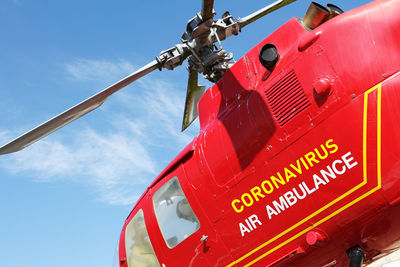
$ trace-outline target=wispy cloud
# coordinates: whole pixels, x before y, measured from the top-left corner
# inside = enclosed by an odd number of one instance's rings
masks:
[[[10,156],[7,161],[1,160],[3,168],[15,174],[29,173],[38,182],[53,182],[59,180],[67,180],[91,186],[99,193],[99,199],[112,204],[131,204],[140,193],[134,186],[143,185],[156,175],[156,163],[151,157],[144,146],[137,141],[130,138],[128,133],[116,133],[100,134],[90,128],[72,136],[72,141],[65,144],[54,138],[42,141],[38,144],[16,154]]]
[[[115,62],[104,60],[95,60],[83,58],[78,58],[70,62],[66,63],[64,67],[67,73],[71,78],[82,81],[96,81],[100,80],[109,82],[119,80],[121,77],[133,72],[136,68],[132,64],[125,60],[121,59]]]
[[[190,142],[198,130],[198,126],[193,127],[189,132],[180,133],[185,91],[180,85],[152,78],[141,79],[135,86],[135,90],[120,91],[108,104],[107,113],[100,109],[102,127],[93,126],[68,132],[68,138],[62,133],[47,138],[32,146],[5,159],[0,159],[0,165],[9,172],[17,175],[28,174],[37,181],[44,182],[52,182],[60,180],[68,180],[88,186],[96,191],[99,200],[112,204],[119,205],[131,204],[136,200],[157,174],[180,149]],[[90,72],[90,68],[97,64],[90,60],[85,59],[66,64],[66,73],[78,73],[75,79],[94,79],[102,77],[112,69],[115,76],[120,76],[131,66],[127,63],[103,61],[100,65],[109,67]],[[0,131],[0,141],[10,134]],[[122,110],[122,112],[113,111],[113,109]]]

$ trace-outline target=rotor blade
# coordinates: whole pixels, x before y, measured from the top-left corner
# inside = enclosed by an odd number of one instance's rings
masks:
[[[202,3],[202,10],[201,12],[202,20],[205,21],[213,17],[213,8],[214,0],[203,0]]]
[[[245,17],[240,19],[238,23],[240,28],[241,29],[247,25],[268,14],[295,1],[297,0],[279,0],[275,2],[251,14]]]
[[[144,76],[159,67],[159,63],[155,60],[140,69],[95,95],[44,123],[19,137],[0,148],[0,155],[10,153],[16,152],[28,146],[53,132],[71,122],[86,114],[102,105],[109,96],[138,79]]]
[[[183,131],[195,120],[198,115],[197,106],[198,103],[205,90],[205,86],[199,86],[198,83],[198,73],[196,70],[190,69],[189,72],[189,77],[188,82],[187,93],[185,102],[184,117],[183,116],[182,131]]]

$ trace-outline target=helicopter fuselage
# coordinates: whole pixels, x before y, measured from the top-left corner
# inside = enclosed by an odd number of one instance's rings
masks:
[[[400,1],[376,1],[367,5],[334,17],[312,30],[306,28],[300,19],[293,18],[253,48],[225,73],[221,79],[202,96],[198,106],[200,133],[160,174],[138,201],[125,223],[120,237],[119,250],[120,266],[129,266],[126,251],[126,229],[139,210],[142,210],[150,242],[160,265],[171,266],[247,266],[251,265],[264,266],[276,265],[301,266],[342,266],[348,264],[348,250],[359,246],[365,253],[367,263],[400,247],[400,130],[400,15]],[[197,219],[196,229],[180,239],[171,238],[160,227],[160,219],[155,210],[157,192],[165,192],[165,185],[176,177]],[[267,70],[259,61],[260,49],[267,44],[274,44],[279,54],[279,60],[272,70]],[[185,206],[176,205],[179,220],[196,221],[193,217],[183,215]],[[174,199],[161,199],[165,205],[173,205]]]

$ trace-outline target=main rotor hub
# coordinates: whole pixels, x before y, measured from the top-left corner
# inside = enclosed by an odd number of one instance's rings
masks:
[[[235,19],[226,11],[221,18],[215,21],[211,18],[204,21],[200,13],[188,21],[186,29],[181,38],[182,43],[162,52],[156,58],[161,67],[171,70],[180,65],[188,57],[188,69],[197,71],[198,73],[202,73],[204,77],[212,82],[217,82],[222,76],[224,72],[234,64],[233,58],[233,54],[225,51],[222,46],[221,41],[232,35],[237,35],[239,32],[238,20]]]

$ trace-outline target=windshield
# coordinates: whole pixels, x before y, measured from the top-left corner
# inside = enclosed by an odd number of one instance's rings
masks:
[[[153,249],[146,227],[144,217],[143,210],[139,210],[129,223],[126,228],[125,239],[126,255],[127,259],[128,267],[145,267],[160,266],[160,265]]]
[[[169,248],[173,248],[200,228],[200,224],[187,199],[183,192],[177,177],[174,177],[163,185],[153,196],[153,203],[156,216],[159,225],[164,238]]]

